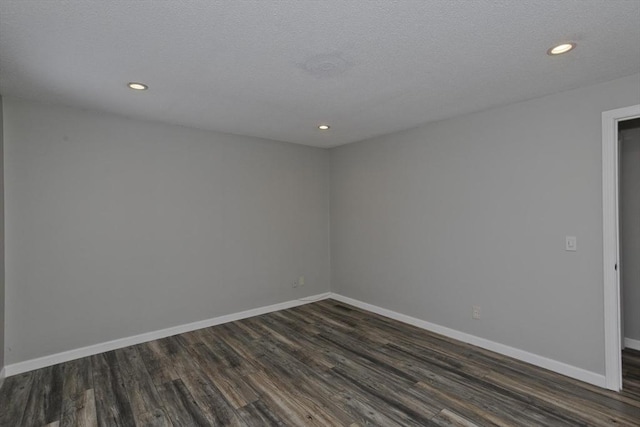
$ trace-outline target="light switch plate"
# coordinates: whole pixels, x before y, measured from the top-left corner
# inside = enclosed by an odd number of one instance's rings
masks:
[[[576,251],[577,249],[577,243],[576,236],[566,236],[566,241],[565,250],[568,251]]]

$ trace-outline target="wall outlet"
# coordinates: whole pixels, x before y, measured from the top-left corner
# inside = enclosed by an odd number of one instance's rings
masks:
[[[296,281],[293,281],[292,286],[292,288],[297,288],[299,285],[298,280],[294,280]]]
[[[481,317],[481,307],[479,306],[474,306],[476,305],[472,306],[472,318],[475,319],[480,319]]]

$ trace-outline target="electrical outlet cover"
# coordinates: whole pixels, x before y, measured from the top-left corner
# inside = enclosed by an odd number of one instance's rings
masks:
[[[481,307],[479,306],[473,306],[472,309],[472,318],[475,319],[480,319],[481,315]]]

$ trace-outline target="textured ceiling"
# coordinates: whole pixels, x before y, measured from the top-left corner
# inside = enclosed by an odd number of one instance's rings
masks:
[[[215,1],[106,1],[0,0],[0,94],[104,111],[135,117],[328,148],[432,121],[629,75],[640,71],[640,0],[503,0],[345,1],[341,0]],[[577,41],[578,48],[565,56],[549,57],[545,50],[562,41]],[[143,81],[151,87],[147,92],[134,92],[125,87],[128,81]],[[318,132],[317,124],[331,123],[331,131]]]

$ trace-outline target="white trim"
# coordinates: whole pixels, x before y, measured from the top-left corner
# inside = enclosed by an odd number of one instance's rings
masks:
[[[0,388],[2,387],[6,374],[6,369],[4,366],[0,371]]]
[[[624,338],[624,342],[625,348],[629,348],[635,350],[640,351],[640,340],[633,339],[629,338]]]
[[[621,390],[622,382],[621,355],[620,294],[620,283],[619,270],[614,269],[619,262],[618,194],[618,122],[640,116],[640,104],[628,107],[602,112],[602,180],[603,202],[603,267],[605,358],[605,366],[606,388],[616,391]]]
[[[330,298],[343,302],[368,311],[406,323],[467,343],[541,367],[600,387],[605,387],[605,376],[577,367],[532,353],[459,331],[409,316],[344,296],[332,292]]]
[[[527,362],[582,381],[601,387],[605,387],[605,377],[601,375],[576,367],[502,344],[422,320],[350,298],[339,294],[328,292],[298,300],[294,300],[182,325],[76,349],[8,365],[0,373],[0,377],[15,375],[64,362],[162,338],[191,331],[302,305],[315,301],[330,298],[406,323],[467,343]]]
[[[7,376],[11,376],[41,368],[113,350],[191,331],[230,322],[290,308],[329,298],[331,293],[327,292],[302,299],[288,301],[204,320],[119,339],[45,356],[38,358],[12,364],[5,367]]]

